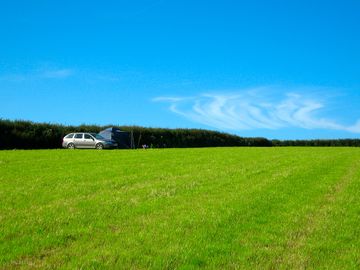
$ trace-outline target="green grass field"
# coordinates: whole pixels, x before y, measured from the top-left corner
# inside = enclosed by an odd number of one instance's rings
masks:
[[[0,269],[198,269],[360,269],[360,148],[206,148],[202,149],[176,149],[117,151],[73,150],[0,151]]]

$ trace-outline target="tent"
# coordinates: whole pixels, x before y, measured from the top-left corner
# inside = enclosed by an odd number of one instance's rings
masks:
[[[116,141],[118,144],[118,148],[127,149],[132,148],[131,139],[131,134],[128,132],[122,131],[118,128],[112,127],[110,127],[106,129],[99,132],[100,135],[106,139]]]

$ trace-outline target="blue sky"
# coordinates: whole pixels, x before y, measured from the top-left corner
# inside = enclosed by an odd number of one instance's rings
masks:
[[[324,138],[360,138],[360,2],[356,0],[328,1],[317,0],[285,1],[186,1],[27,1],[0,1],[0,118],[68,124],[97,124],[136,125],[159,127],[205,128],[247,136],[260,136],[283,139]]]

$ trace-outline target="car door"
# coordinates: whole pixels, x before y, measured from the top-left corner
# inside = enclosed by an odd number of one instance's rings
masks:
[[[84,147],[87,148],[95,148],[95,139],[89,134],[85,133],[84,136]]]
[[[74,137],[74,143],[76,148],[83,148],[84,146],[83,137],[83,133],[76,133]]]

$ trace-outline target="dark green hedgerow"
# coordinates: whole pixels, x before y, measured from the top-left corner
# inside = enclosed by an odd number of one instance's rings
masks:
[[[264,138],[245,138],[230,134],[213,131],[198,129],[175,129],[153,128],[134,126],[118,126],[122,131],[133,131],[135,147],[141,147],[141,145],[146,144],[155,148],[173,148],[196,147],[243,146],[271,146],[271,141]],[[67,134],[73,132],[98,132],[112,125],[103,126],[91,125],[69,126],[55,124],[39,123],[35,123],[28,121],[20,121],[0,120],[0,149],[43,149],[60,148],[63,137]]]
[[[258,147],[263,146],[267,147],[272,146],[360,146],[360,139],[315,140],[269,140],[265,138],[248,138],[221,132],[199,129],[176,129],[154,128],[135,126],[117,126],[124,131],[133,132],[135,147],[137,148],[144,144],[154,148],[181,148],[204,147],[246,146],[254,146]],[[0,119],[0,149],[52,149],[61,147],[62,139],[66,134],[73,132],[98,132],[112,125],[101,126],[95,125],[66,126],[57,124],[39,123],[18,120],[14,121]]]

